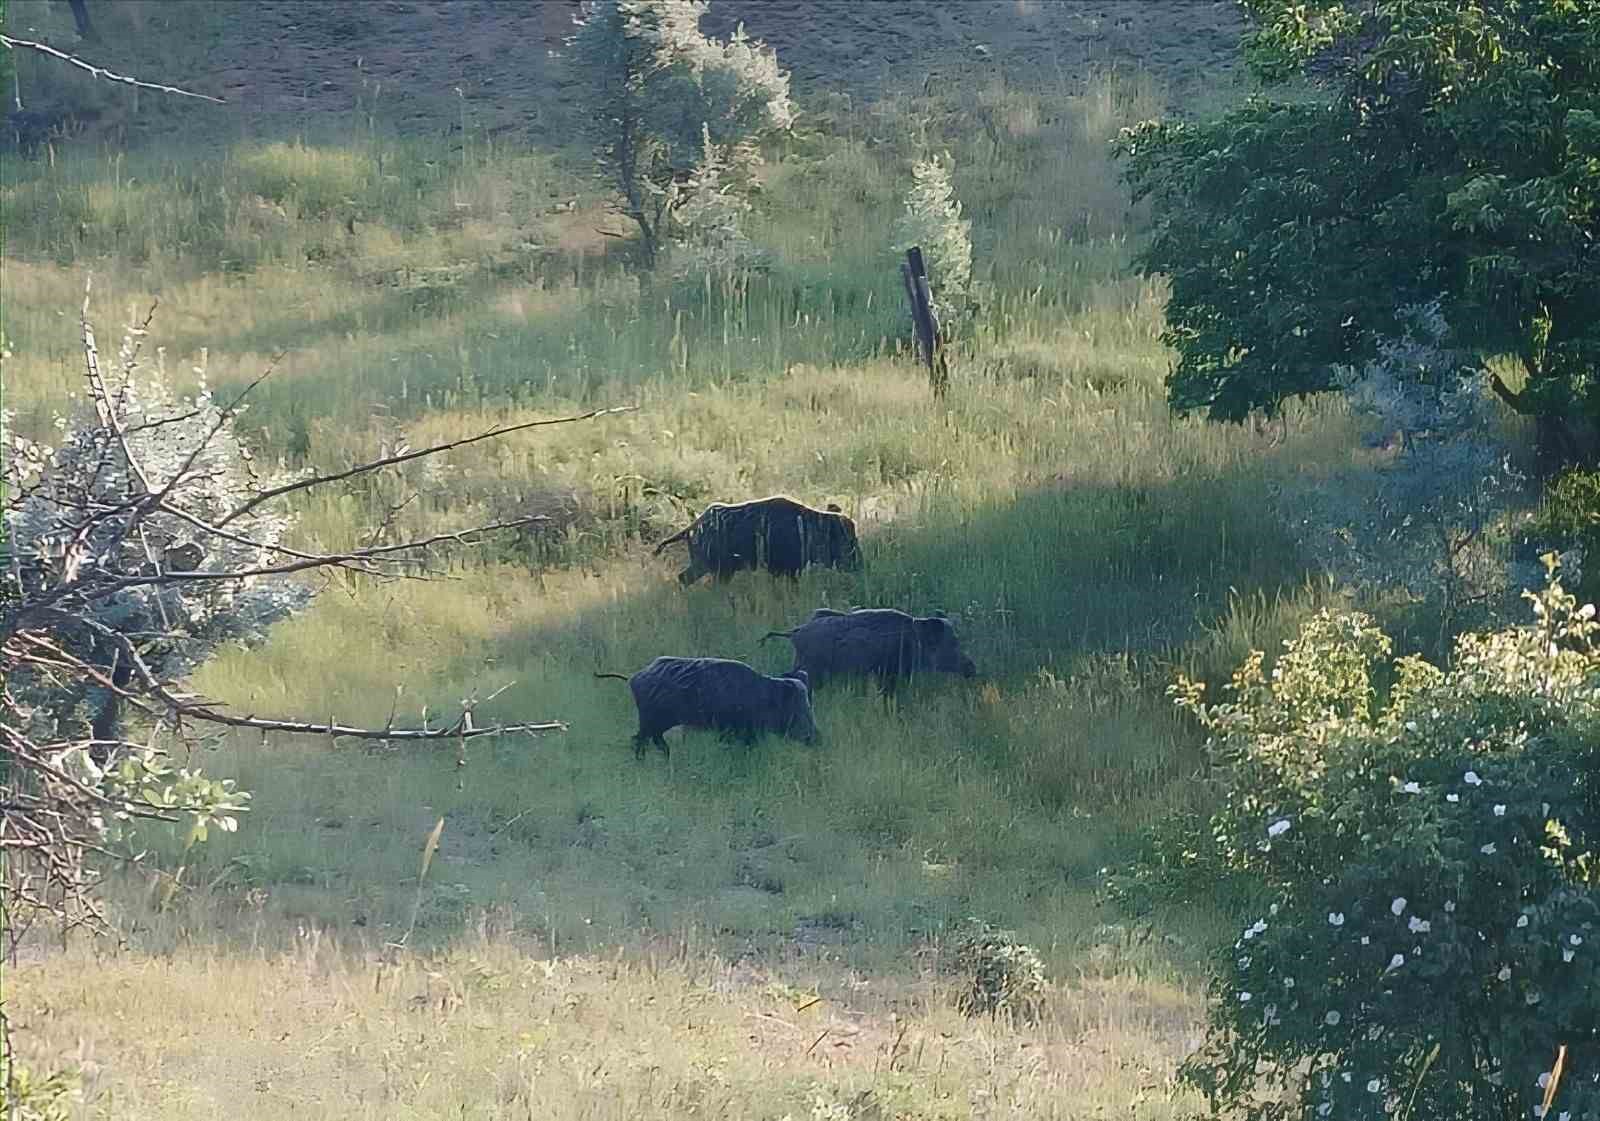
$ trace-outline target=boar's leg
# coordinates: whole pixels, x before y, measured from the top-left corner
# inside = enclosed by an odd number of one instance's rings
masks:
[[[670,749],[663,736],[664,729],[649,729],[642,726],[634,738],[634,751],[636,759],[642,759],[648,744],[653,744],[665,755],[670,757]]]

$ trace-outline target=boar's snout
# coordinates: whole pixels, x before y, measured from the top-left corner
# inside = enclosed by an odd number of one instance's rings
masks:
[[[962,677],[967,678],[972,678],[976,676],[977,672],[976,665],[970,657],[963,655],[960,660],[959,672]]]

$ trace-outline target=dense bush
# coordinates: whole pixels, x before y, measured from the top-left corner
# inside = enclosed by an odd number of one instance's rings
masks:
[[[1555,1077],[1553,1115],[1569,1121],[1600,1120],[1600,659],[1595,612],[1560,587],[1553,556],[1548,589],[1533,596],[1534,623],[1460,638],[1448,669],[1411,657],[1389,662],[1390,642],[1367,616],[1324,612],[1306,624],[1267,674],[1258,652],[1236,672],[1224,704],[1206,704],[1201,686],[1180,679],[1174,695],[1206,727],[1222,805],[1198,845],[1212,861],[1249,880],[1269,901],[1229,950],[1216,982],[1208,1040],[1184,1067],[1184,1079],[1206,1091],[1217,1115],[1257,1119],[1414,1117],[1493,1121],[1537,1117]]]

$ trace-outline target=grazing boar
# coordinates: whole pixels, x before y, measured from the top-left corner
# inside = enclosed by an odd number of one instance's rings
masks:
[[[861,567],[861,554],[854,522],[834,505],[820,511],[781,495],[737,504],[713,503],[688,527],[656,545],[655,556],[679,540],[687,540],[689,565],[677,576],[681,584],[690,585],[710,571],[720,581],[743,569],[766,568],[769,572],[794,577],[805,567],[813,564],[850,570]]]
[[[670,756],[663,734],[675,726],[706,728],[736,735],[749,744],[759,732],[779,733],[808,742],[816,737],[807,675],[800,671],[777,677],[763,675],[745,663],[727,659],[668,657],[663,655],[630,677],[612,673],[597,673],[595,677],[627,680],[635,699],[640,725],[634,739],[635,755],[641,757],[648,742]]]
[[[900,679],[924,672],[945,672],[972,678],[977,670],[972,660],[963,652],[953,624],[941,615],[919,618],[894,609],[859,609],[844,613],[824,608],[816,610],[808,621],[788,631],[769,632],[761,641],[776,637],[789,638],[795,648],[795,672],[804,672],[812,682],[839,675],[876,675],[884,692],[893,692]]]

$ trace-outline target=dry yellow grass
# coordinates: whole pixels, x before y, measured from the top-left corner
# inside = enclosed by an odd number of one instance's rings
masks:
[[[826,966],[782,976],[663,943],[625,956],[541,958],[493,935],[439,957],[383,962],[383,954],[337,949],[310,934],[281,954],[58,953],[10,974],[10,1005],[28,1056],[50,1064],[69,1057],[83,1074],[84,1117],[137,1121],[434,1119],[634,1121],[641,1118],[902,1119],[1133,1117],[1164,1121],[1195,1101],[1173,1097],[1166,1077],[1198,1030],[1199,1002],[1190,990],[1119,975],[1072,984],[1052,993],[1043,1023],[1024,1029],[957,1015],[933,980],[864,978]]]

